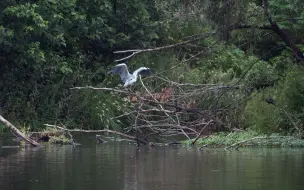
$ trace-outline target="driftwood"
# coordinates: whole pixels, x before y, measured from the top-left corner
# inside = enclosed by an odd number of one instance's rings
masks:
[[[14,134],[23,139],[27,142],[31,144],[32,146],[37,147],[41,146],[40,144],[23,134],[21,131],[8,121],[0,115],[0,120],[4,125],[5,126],[9,128]]]

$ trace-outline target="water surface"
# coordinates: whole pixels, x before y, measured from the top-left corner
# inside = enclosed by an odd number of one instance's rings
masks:
[[[97,189],[122,190],[194,190],[208,189],[212,190],[227,189],[253,190],[257,189],[270,190],[303,189],[304,181],[304,149],[241,149],[237,151],[227,151],[220,149],[208,149],[200,150],[195,147],[159,147],[152,149],[145,147],[137,149],[135,145],[125,142],[110,142],[101,145],[96,143],[93,136],[85,136],[82,141],[83,145],[79,146],[47,146],[39,148],[0,149],[0,189],[11,190],[29,189],[34,190],[48,189],[57,190],[74,190]],[[0,140],[1,145],[6,145],[7,141]]]

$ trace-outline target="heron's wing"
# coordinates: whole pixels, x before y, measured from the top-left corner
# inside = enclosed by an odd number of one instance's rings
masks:
[[[120,75],[121,80],[124,82],[126,82],[126,80],[130,77],[130,73],[129,73],[127,65],[124,63],[120,64],[119,64],[114,67],[116,68],[114,68],[107,73],[110,74],[115,74]]]
[[[140,68],[134,71],[133,75],[137,75],[140,74],[141,76],[145,76],[153,74],[152,73],[151,69],[146,67],[140,67]]]

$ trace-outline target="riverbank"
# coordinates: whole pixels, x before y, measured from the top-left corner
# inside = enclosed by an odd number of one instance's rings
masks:
[[[243,130],[245,131],[225,132],[221,132],[199,138],[195,143],[196,146],[206,147],[213,148],[225,148],[227,149],[232,148],[236,149],[240,147],[281,147],[300,148],[304,148],[304,139],[298,138],[295,136],[288,136],[276,133],[268,135],[259,133],[253,130]],[[42,142],[49,142],[52,144],[73,144],[73,135],[69,132],[87,132],[89,131],[83,130],[69,130],[59,129],[48,127],[40,132],[32,132],[22,129],[21,130],[23,133],[37,141]],[[192,139],[188,140],[181,141],[182,145],[190,146],[194,140]],[[1,130],[1,133],[9,132],[6,130]],[[133,136],[125,135],[121,135],[124,137],[126,136],[130,138]],[[97,133],[104,131],[102,130],[96,130]],[[88,132],[95,132],[93,129]],[[120,135],[123,133],[116,132],[120,134]]]
[[[227,148],[252,147],[295,147],[299,148],[304,147],[304,140],[293,136],[286,136],[279,134],[272,134],[268,135],[264,134],[260,134],[257,132],[250,130],[246,131],[241,131],[228,133],[224,132],[217,133],[209,136],[203,137],[196,141],[196,145],[204,147],[223,147]],[[188,140],[183,142],[184,145],[190,145],[192,141]]]

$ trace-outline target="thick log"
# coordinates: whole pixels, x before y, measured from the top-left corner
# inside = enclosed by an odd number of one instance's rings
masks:
[[[3,122],[4,126],[5,126],[12,130],[14,134],[23,139],[27,142],[31,144],[32,146],[37,147],[41,146],[40,144],[33,140],[29,138],[25,135],[17,128],[12,124],[0,115],[0,120],[2,124]]]

